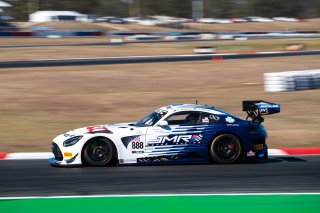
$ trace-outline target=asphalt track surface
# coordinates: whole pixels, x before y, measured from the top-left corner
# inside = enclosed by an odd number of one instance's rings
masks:
[[[109,167],[103,167],[99,168],[89,167],[59,168],[50,166],[46,160],[8,160],[0,161],[0,197],[43,196],[93,195],[138,194],[190,194],[199,193],[203,194],[228,193],[277,193],[320,192],[320,156],[305,156],[293,157],[272,157],[266,162],[247,163],[228,165],[209,164],[193,165],[131,166]]]
[[[310,50],[308,51],[300,51],[272,52],[261,52],[241,54],[237,53],[211,54],[203,54],[181,55],[168,55],[146,56],[137,56],[115,57],[106,57],[84,58],[58,59],[42,59],[23,61],[10,61],[0,62],[0,68],[15,68],[38,67],[63,66],[72,66],[91,65],[114,64],[142,63],[163,62],[195,61],[202,60],[217,60],[242,59],[255,58],[274,57],[295,56],[316,55],[320,55],[320,50]]]

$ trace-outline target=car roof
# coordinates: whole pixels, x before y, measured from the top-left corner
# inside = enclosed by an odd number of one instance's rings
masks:
[[[165,106],[158,109],[157,111],[168,111],[170,114],[174,112],[181,111],[199,111],[206,112],[218,115],[223,115],[228,114],[223,111],[217,109],[211,106],[206,105],[190,104],[174,104],[166,106]]]

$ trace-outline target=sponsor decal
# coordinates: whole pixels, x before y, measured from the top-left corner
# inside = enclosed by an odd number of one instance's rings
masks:
[[[256,153],[251,150],[246,154],[247,157],[251,157],[256,155]]]
[[[275,105],[262,105],[259,107],[264,108],[279,108],[279,105],[277,104],[273,104]]]
[[[165,145],[183,144],[196,143],[200,143],[203,137],[203,135],[201,134],[195,134],[191,135],[183,135],[165,136],[158,136],[157,138],[153,139],[152,139],[148,142],[148,146]]]
[[[140,142],[140,136],[136,136],[138,137],[133,138],[131,142]]]
[[[63,136],[68,137],[72,137],[76,135],[74,131],[75,130],[72,130],[63,134],[65,135]]]
[[[154,127],[152,130],[156,133],[160,133],[164,132],[163,128],[159,127]]]
[[[137,159],[123,159],[123,164],[132,164],[137,163]]]
[[[176,111],[194,111],[194,108],[180,108]]]
[[[192,142],[200,142],[202,139],[203,135],[199,134],[199,135],[194,134],[193,136],[192,134],[191,141]]]
[[[143,151],[132,151],[133,154],[143,154],[145,152]]]
[[[219,120],[221,118],[219,116],[211,115],[208,117],[212,120]]]
[[[255,149],[258,150],[262,150],[264,146],[263,144],[254,144]]]
[[[100,126],[102,125],[98,126],[90,126],[86,127],[87,131],[90,133],[97,131],[105,130],[109,130],[104,126]]]
[[[206,112],[219,115],[225,114],[223,113],[212,109],[202,108],[196,108],[195,110],[199,111]]]
[[[72,152],[64,152],[64,157],[71,158],[72,156]]]
[[[119,164],[130,164],[137,163],[137,159],[119,159]]]
[[[269,114],[268,109],[269,108],[260,108],[259,110],[260,114],[264,115],[268,115]]]
[[[235,119],[231,117],[230,118],[229,116],[225,119],[227,123],[234,123],[235,121]]]
[[[241,125],[237,124],[227,124],[227,126],[234,126],[239,127]]]
[[[207,112],[211,112],[214,110],[203,108],[197,108],[194,110],[200,111]]]
[[[202,123],[209,123],[209,119],[210,118],[206,117],[202,119]]]

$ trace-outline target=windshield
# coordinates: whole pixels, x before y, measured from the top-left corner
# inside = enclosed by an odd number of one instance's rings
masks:
[[[167,112],[168,111],[162,111],[158,112],[153,112],[145,117],[141,120],[136,123],[135,126],[152,126],[160,120]]]

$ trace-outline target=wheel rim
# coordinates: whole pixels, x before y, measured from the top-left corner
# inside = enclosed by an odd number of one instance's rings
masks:
[[[98,164],[103,163],[109,160],[111,151],[109,147],[106,142],[100,141],[93,141],[88,147],[86,151],[87,151],[87,155],[89,158],[89,159]]]
[[[231,162],[237,159],[240,153],[240,146],[239,141],[235,138],[231,137],[227,136],[229,137],[224,137],[219,140],[215,143],[214,150],[214,152],[219,159],[224,162]]]

